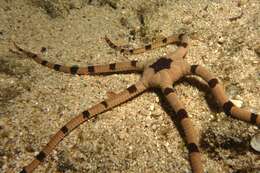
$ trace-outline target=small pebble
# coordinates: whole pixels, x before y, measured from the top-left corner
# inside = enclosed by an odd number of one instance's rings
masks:
[[[150,105],[149,109],[151,110],[149,111],[154,111],[155,108],[153,104],[151,105]]]
[[[225,41],[224,37],[220,36],[218,37],[218,41],[216,41],[220,44],[223,44]]]
[[[258,56],[260,56],[260,44],[255,47],[255,51]]]
[[[244,5],[249,1],[247,0],[239,0],[237,4],[239,8],[240,7]]]
[[[192,23],[192,16],[186,16],[188,17],[184,17],[183,22],[182,20],[183,23],[188,25]]]
[[[30,145],[27,145],[25,148],[25,150],[32,153],[33,152],[35,152],[34,148]]]
[[[258,133],[254,136],[253,137],[251,140],[250,144],[252,148],[256,151],[260,152],[260,133]]]
[[[79,0],[74,0],[70,1],[70,2],[69,6],[70,4],[70,8],[71,8],[74,9],[72,8],[78,9],[82,8],[83,4],[83,1]]]
[[[235,99],[230,99],[237,107],[241,108],[243,104],[243,101]]]

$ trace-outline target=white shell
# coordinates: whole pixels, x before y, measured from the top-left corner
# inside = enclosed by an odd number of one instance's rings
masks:
[[[253,149],[259,152],[260,152],[260,133],[257,133],[256,136],[255,134],[251,140],[250,144]]]

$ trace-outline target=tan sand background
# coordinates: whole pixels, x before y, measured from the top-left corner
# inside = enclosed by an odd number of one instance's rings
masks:
[[[103,38],[106,34],[113,40],[121,44],[130,44],[136,47],[161,37],[184,31],[188,32],[191,38],[190,50],[186,58],[189,63],[204,65],[222,81],[230,98],[238,105],[259,113],[260,107],[260,0],[193,0],[189,1],[173,0],[120,0],[116,1],[106,0],[71,0],[65,1],[53,0],[1,0],[0,7],[0,172],[6,172],[11,169],[17,172],[24,166],[28,164],[54,133],[75,115],[105,98],[107,91],[119,91],[136,82],[140,76],[136,74],[115,74],[107,76],[74,76],[57,72],[41,66],[29,59],[20,57],[10,52],[10,39],[14,40],[23,47],[34,52],[40,52],[42,47],[48,48],[44,55],[47,61],[69,65],[101,64],[127,60],[145,60],[162,55],[168,51],[175,49],[175,45],[138,55],[126,57],[108,47]],[[170,116],[173,113],[158,90],[152,90],[82,125],[63,140],[52,154],[35,172],[110,172],[143,173],[166,172],[191,173],[184,141]],[[254,126],[225,116],[204,84],[194,77],[186,79],[175,85],[180,99],[184,102],[193,121],[200,134],[204,165],[207,173],[242,173],[260,172],[260,156],[249,147],[250,138],[260,130]]]

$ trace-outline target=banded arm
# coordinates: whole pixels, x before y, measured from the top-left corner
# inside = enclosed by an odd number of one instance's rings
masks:
[[[19,173],[30,173],[42,162],[43,162],[47,155],[49,155],[58,143],[67,135],[81,124],[88,120],[89,119],[94,117],[101,113],[102,113],[124,102],[125,102],[146,90],[146,88],[141,81],[140,81],[136,83],[136,84],[129,87],[125,90],[117,94],[117,97],[107,99],[94,106],[93,106],[87,110],[84,111],[77,116],[71,120],[66,124],[54,135],[43,149],[44,150],[40,151],[38,155],[36,155],[35,159],[27,166],[23,168],[23,170]]]
[[[189,42],[188,35],[186,34],[180,34],[178,37],[179,40],[177,44],[178,46],[178,48],[173,52],[168,53],[167,56],[168,57],[169,57],[175,60],[180,59],[182,59],[180,60],[184,59],[188,51],[189,46]]]
[[[39,64],[54,70],[66,73],[82,75],[84,75],[91,74],[89,75],[98,74],[112,73],[119,72],[142,71],[143,69],[143,65],[137,61],[121,62],[108,64],[106,65],[98,65],[83,67],[79,67],[76,65],[70,66],[66,66],[49,62],[41,58],[41,56],[21,48],[15,42],[14,44],[15,48],[21,53],[27,56],[32,59]]]
[[[179,121],[184,132],[187,145],[189,153],[190,162],[192,170],[193,173],[203,173],[203,168],[201,158],[201,154],[198,147],[199,143],[199,136],[198,138],[197,132],[192,123],[190,118],[189,118],[184,106],[178,99],[174,89],[173,90],[172,86],[167,86],[169,87],[165,87],[161,88],[161,90],[176,113],[178,121]]]
[[[217,79],[205,68],[199,65],[192,65],[190,68],[191,75],[192,74],[194,74],[199,76],[203,78],[208,84],[214,96],[219,103],[222,107],[226,115],[230,116],[230,115],[236,118],[244,121],[249,122],[258,126],[260,126],[260,116],[256,114],[241,108],[239,108],[232,103],[228,98],[225,93],[223,86],[219,83],[218,79]]]
[[[123,46],[117,45],[110,40],[106,35],[105,38],[105,39],[109,46],[114,49],[121,52],[121,53],[128,54],[138,54],[154,49],[158,48],[163,47],[170,44],[177,44],[181,42],[181,38],[180,37],[181,35],[177,34],[179,35],[174,35],[167,37],[162,38],[162,39],[155,41],[142,47],[136,48],[123,48],[128,46]]]

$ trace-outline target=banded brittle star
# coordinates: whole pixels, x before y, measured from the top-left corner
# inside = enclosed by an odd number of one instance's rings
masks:
[[[31,163],[22,169],[21,173],[31,173],[51,152],[59,142],[73,130],[86,121],[138,95],[144,92],[149,88],[154,87],[160,88],[162,92],[175,112],[178,120],[184,132],[186,142],[189,154],[189,158],[192,170],[193,173],[203,173],[203,166],[199,149],[199,137],[183,104],[177,97],[176,91],[173,88],[173,83],[187,75],[195,75],[199,76],[206,81],[214,96],[223,109],[226,115],[260,126],[260,116],[243,109],[236,107],[228,98],[225,94],[223,87],[215,77],[205,68],[199,65],[189,65],[184,59],[187,53],[189,45],[187,33],[164,38],[151,44],[148,44],[142,48],[132,49],[126,49],[113,43],[106,36],[105,39],[109,45],[109,46],[123,53],[132,54],[137,54],[149,50],[172,44],[177,44],[178,48],[173,52],[169,53],[165,56],[157,58],[146,64],[136,61],[122,62],[105,65],[100,65],[83,67],[73,66],[69,67],[57,64],[54,64],[43,59],[39,55],[23,49],[14,43],[15,47],[20,53],[25,55],[42,65],[55,70],[67,73],[82,75],[101,74],[117,72],[130,72],[128,71],[142,72],[142,76],[138,82],[124,90],[104,100],[79,114],[62,127],[50,140],[44,148],[39,153]]]

